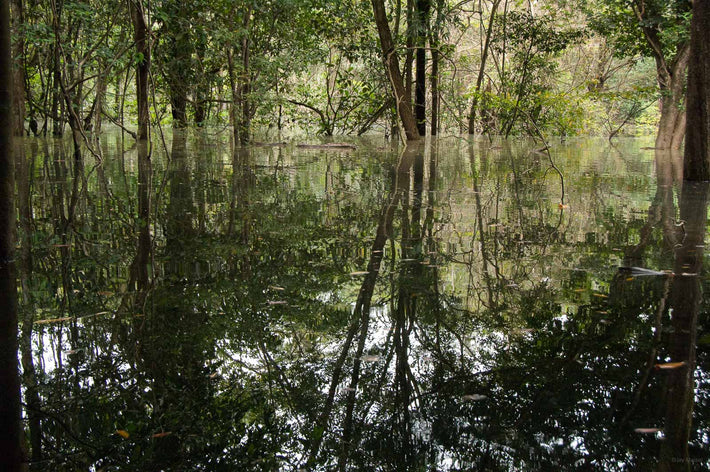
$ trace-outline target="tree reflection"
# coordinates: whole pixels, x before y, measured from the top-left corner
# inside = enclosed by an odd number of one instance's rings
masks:
[[[169,159],[159,150],[121,149],[96,172],[71,168],[60,153],[37,151],[38,180],[20,211],[33,216],[34,236],[27,243],[33,264],[21,264],[23,318],[30,311],[37,319],[23,334],[23,356],[35,361],[35,387],[25,367],[26,410],[38,410],[29,424],[38,470],[116,469],[157,470],[417,470],[606,470],[662,468],[704,459],[706,405],[699,386],[693,395],[693,377],[705,371],[702,347],[694,351],[708,304],[697,299],[705,280],[700,277],[705,198],[691,199],[691,186],[683,185],[676,214],[672,162],[656,156],[657,180],[649,181],[644,168],[622,179],[595,165],[623,164],[623,156],[598,153],[583,166],[584,157],[571,150],[566,169],[570,209],[559,207],[559,182],[528,146],[442,141],[407,147],[397,154],[368,147],[351,153],[258,147],[231,150],[224,144],[175,132]],[[656,364],[683,362],[681,368],[656,370]],[[654,158],[632,157],[652,166]]]

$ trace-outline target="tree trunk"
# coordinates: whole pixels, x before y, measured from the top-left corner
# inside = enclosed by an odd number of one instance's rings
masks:
[[[416,5],[416,21],[417,47],[416,52],[415,103],[414,107],[418,133],[423,137],[426,133],[426,47],[429,24],[430,3],[429,0],[417,0]]]
[[[686,105],[686,141],[684,155],[684,178],[688,180],[710,180],[710,1],[695,1],[693,5],[693,13],[691,27],[690,52]]]
[[[485,74],[485,67],[487,60],[492,36],[493,24],[499,4],[501,0],[494,0],[492,5],[482,53],[481,58],[481,62],[477,79],[473,98],[469,115],[468,126],[468,134],[475,134],[475,128],[476,114],[478,106],[481,88]]]
[[[149,33],[142,1],[138,0],[132,0],[129,4],[134,31],[134,39],[136,47],[136,52],[139,59],[136,62],[136,84],[138,116],[138,125],[137,140],[147,140],[149,137],[149,120],[150,122],[148,91],[150,63],[151,61],[151,51],[149,39]]]
[[[659,85],[661,90],[659,127],[655,147],[661,149],[680,149],[685,131],[685,123],[684,98],[685,70],[688,63],[688,55],[687,50],[680,53],[675,64],[669,74],[659,69]]]
[[[20,386],[17,355],[18,345],[17,295],[14,268],[14,249],[13,233],[15,220],[14,201],[14,179],[12,139],[13,124],[12,73],[9,2],[0,2],[0,425],[0,470],[11,472],[20,471],[22,463],[21,440],[22,431],[20,419]]]
[[[239,124],[240,130],[239,135],[241,144],[244,145],[248,144],[250,137],[251,108],[250,99],[251,88],[250,85],[250,60],[249,39],[248,34],[245,33],[242,39],[242,48],[241,52],[242,58],[242,70],[239,76],[239,97],[241,104],[241,119]],[[250,7],[245,15],[243,26],[245,31],[248,31],[252,12]]]
[[[418,140],[420,137],[412,110],[410,97],[406,94],[402,76],[400,71],[398,58],[391,35],[383,0],[372,0],[373,10],[381,45],[385,69],[389,79],[400,119],[401,119],[407,140],[412,141]]]
[[[439,59],[438,42],[431,42],[432,46],[432,51],[431,53],[432,57],[431,86],[431,126],[430,128],[432,137],[438,135],[439,107]]]
[[[24,86],[25,85],[24,36],[22,27],[23,19],[23,9],[22,0],[12,0],[11,17],[11,21],[14,38],[14,42],[12,46],[13,72],[13,84],[14,88],[13,93],[14,102],[13,111],[13,128],[12,135],[22,137],[24,134],[25,104],[24,99],[25,95]]]

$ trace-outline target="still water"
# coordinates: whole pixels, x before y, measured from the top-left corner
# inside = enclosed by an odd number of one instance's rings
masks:
[[[707,188],[680,182],[680,157],[647,148],[651,139],[553,141],[547,153],[538,142],[444,138],[404,149],[377,138],[350,142],[355,148],[305,148],[293,143],[233,149],[225,136],[191,133],[156,137],[150,150],[111,134],[79,165],[68,142],[31,140],[26,142],[26,165],[18,166],[18,261],[25,426],[33,470],[383,471],[704,470],[710,467],[709,310],[704,244],[707,231]]]

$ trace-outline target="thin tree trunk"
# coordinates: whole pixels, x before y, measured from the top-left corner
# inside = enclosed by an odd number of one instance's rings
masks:
[[[412,111],[410,98],[406,95],[397,55],[387,19],[383,0],[372,0],[373,10],[378,31],[383,55],[385,70],[388,76],[391,86],[399,116],[402,122],[407,140],[414,141],[420,138],[415,118]]]
[[[145,16],[144,8],[141,0],[131,0],[129,5],[134,31],[134,39],[136,47],[136,52],[139,58],[136,62],[136,85],[138,116],[138,121],[137,140],[147,140],[149,137],[149,123],[150,119],[149,110],[149,96],[148,89],[151,58],[151,51],[149,39],[149,31]]]
[[[25,104],[24,100],[25,94],[24,86],[25,82],[24,37],[22,26],[23,20],[23,7],[22,0],[12,0],[11,17],[12,29],[14,37],[14,42],[12,46],[13,72],[13,84],[14,88],[13,93],[14,102],[13,111],[13,128],[12,135],[22,137],[24,134]]]
[[[684,178],[688,180],[710,180],[710,1],[695,1],[693,5],[693,13],[691,27],[690,52],[686,105],[686,141],[684,153]]]
[[[241,51],[242,59],[242,70],[239,76],[239,96],[241,107],[241,119],[239,124],[240,130],[239,135],[241,144],[244,145],[248,144],[250,137],[251,107],[250,102],[250,94],[251,90],[250,83],[250,60],[249,39],[248,34],[244,33],[242,40],[242,47]],[[243,24],[244,31],[248,31],[252,13],[251,6],[246,12]]]
[[[21,442],[22,429],[20,419],[20,384],[17,353],[18,343],[17,295],[15,278],[13,233],[15,220],[14,201],[14,179],[12,137],[13,122],[12,73],[9,2],[0,2],[0,426],[0,471],[13,472],[21,470],[22,461]]]
[[[485,77],[485,69],[491,42],[493,28],[493,24],[499,4],[501,0],[494,0],[492,5],[485,38],[483,52],[482,50],[481,62],[476,82],[475,90],[469,115],[468,126],[468,134],[475,134],[475,127],[476,115],[480,93],[484,77]]]
[[[417,129],[420,136],[426,135],[426,45],[427,41],[429,24],[430,4],[430,0],[416,0],[416,29],[417,39],[416,62],[415,104],[414,108],[417,125]]]

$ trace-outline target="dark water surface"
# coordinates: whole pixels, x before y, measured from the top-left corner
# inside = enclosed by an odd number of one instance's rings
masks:
[[[81,167],[75,163],[69,141],[27,141],[27,166],[18,167],[18,262],[25,417],[34,470],[283,470],[484,471],[533,470],[706,470],[710,467],[709,328],[705,252],[707,187],[680,183],[678,157],[645,148],[652,140],[552,142],[549,156],[535,142],[493,142],[447,138],[416,147],[394,148],[380,139],[354,142],[356,150],[263,146],[232,150],[225,137],[191,134],[155,138],[150,158],[132,142],[110,134],[102,144],[103,166],[88,152]]]

